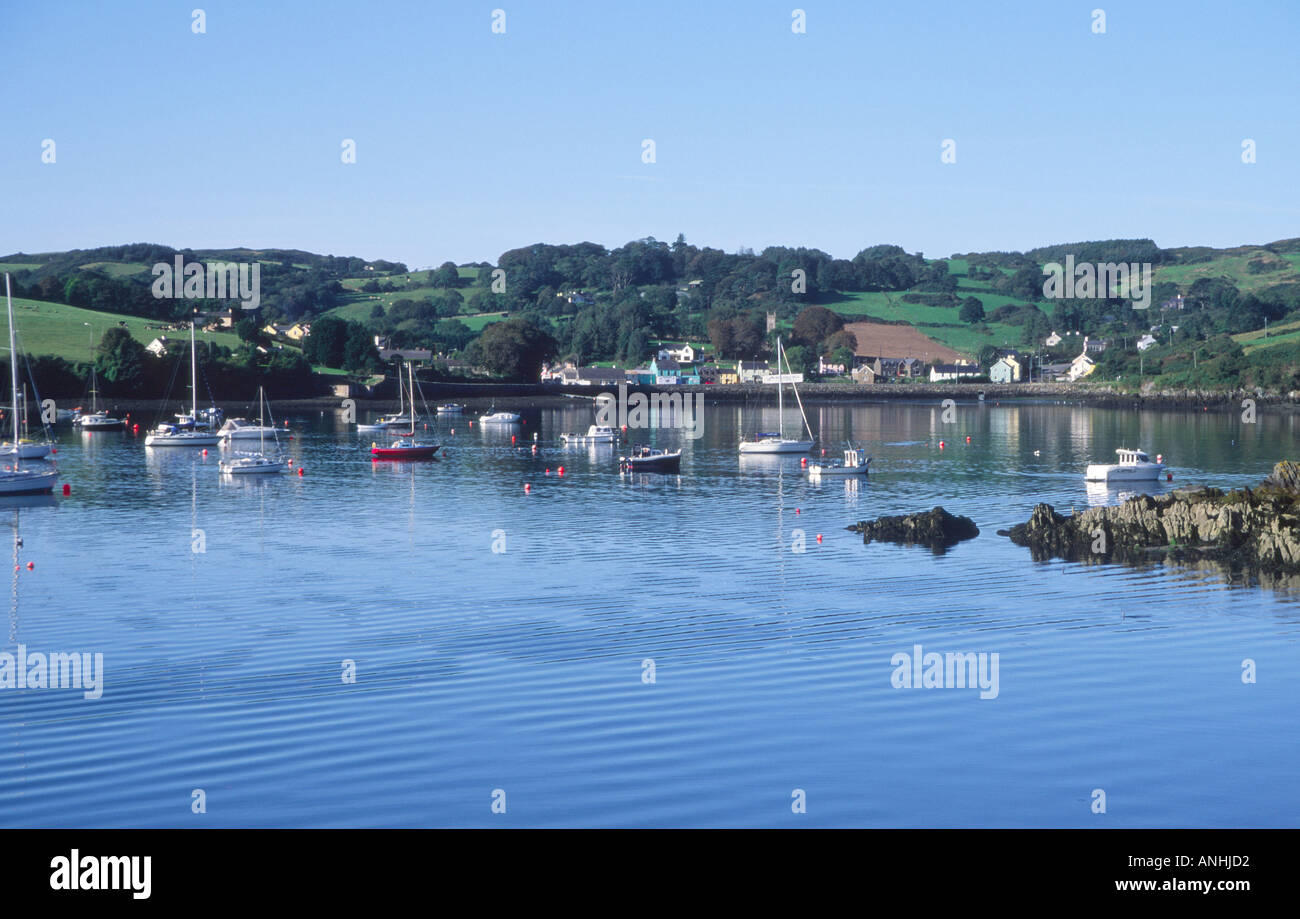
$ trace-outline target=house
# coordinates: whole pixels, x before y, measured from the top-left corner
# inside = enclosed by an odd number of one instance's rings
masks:
[[[561,382],[568,385],[603,386],[616,386],[627,381],[627,371],[618,368],[592,367],[581,367],[573,369],[565,368]]]
[[[740,383],[740,378],[738,373],[733,369],[728,369],[718,368],[716,371],[716,383],[723,385]]]
[[[269,337],[273,339],[286,334],[291,326],[273,323],[269,323],[263,327],[261,331]]]
[[[1061,335],[1054,331],[1050,335],[1047,339],[1046,338],[1044,343],[1046,347],[1054,347],[1060,344],[1063,339]]]
[[[681,368],[676,359],[657,357],[651,363],[649,369],[654,378],[653,382],[662,385],[670,385],[683,382]]]
[[[737,362],[737,373],[740,383],[746,383],[761,382],[771,372],[766,362],[756,361],[742,361]]]
[[[989,372],[990,381],[994,383],[1007,383],[1020,382],[1022,379],[1023,367],[1015,355],[1008,354],[1003,356],[990,367]]]
[[[850,376],[854,382],[860,384],[875,384],[879,379],[878,375],[873,366],[869,364],[863,364],[852,369]]]
[[[870,364],[878,378],[903,378],[910,379],[925,376],[925,363],[915,358],[882,358],[878,357]]]
[[[1099,354],[1105,351],[1109,345],[1109,341],[1105,339],[1092,339],[1086,336],[1084,338],[1084,353],[1092,353]]]
[[[354,394],[354,384],[347,382],[341,383],[331,383],[331,389],[332,393],[335,397],[342,398],[351,398]]]
[[[158,357],[164,357],[167,353],[167,339],[165,335],[152,340],[146,347],[146,350]]]
[[[835,363],[827,361],[823,356],[819,356],[818,371],[819,375],[841,375],[845,373],[846,369],[845,365],[841,363]]]
[[[1144,335],[1137,341],[1136,346],[1137,350],[1144,351],[1158,343],[1157,338],[1151,334]]]
[[[293,341],[300,342],[310,334],[310,323],[295,323],[289,327],[285,333],[286,337]]]
[[[701,382],[707,384],[713,384],[718,382],[719,373],[717,367],[712,364],[706,364],[700,366],[698,371]]]
[[[978,366],[970,363],[957,363],[955,364],[935,364],[931,366],[929,379],[931,383],[938,382],[958,381],[962,379],[981,376]]]
[[[1085,377],[1092,373],[1095,369],[1097,363],[1085,352],[1079,355],[1071,362],[1069,371],[1066,375],[1066,379],[1073,382]]]
[[[1181,294],[1163,302],[1161,306],[1162,311],[1177,310],[1183,310],[1185,307],[1185,299]]]

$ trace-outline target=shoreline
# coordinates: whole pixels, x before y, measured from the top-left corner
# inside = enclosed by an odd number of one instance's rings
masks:
[[[1243,399],[1255,400],[1257,410],[1288,413],[1300,411],[1300,391],[1282,394],[1251,391],[1165,391],[1136,394],[1073,384],[1049,383],[1000,384],[932,383],[851,385],[831,383],[799,384],[799,395],[808,404],[837,404],[932,403],[950,399],[962,404],[979,404],[982,392],[985,404],[1072,404],[1097,407],[1139,409],[1241,411]],[[534,383],[419,382],[429,408],[453,399],[475,405],[506,399],[524,407],[555,406],[590,400],[602,392],[617,394],[617,388]],[[704,396],[706,404],[755,403],[772,392],[767,384],[715,384],[695,386],[666,386],[628,385],[627,394],[678,393],[685,397]],[[269,400],[273,410],[341,410],[344,399],[334,395]],[[124,399],[106,401],[117,411],[160,411],[179,400]],[[357,410],[383,412],[395,410],[399,402],[392,398],[353,396]],[[245,411],[249,403],[237,400],[217,400],[217,404],[230,416]],[[60,400],[65,406],[73,400]]]

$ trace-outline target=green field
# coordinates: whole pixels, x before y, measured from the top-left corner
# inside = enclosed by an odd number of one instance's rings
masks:
[[[1300,341],[1300,320],[1270,326],[1267,330],[1267,335],[1263,329],[1232,336],[1233,340],[1241,344],[1245,353],[1249,354],[1255,351],[1272,346]]]
[[[1232,254],[1223,254],[1207,262],[1185,265],[1159,266],[1154,270],[1154,282],[1176,282],[1185,293],[1198,279],[1226,277],[1240,290],[1247,292],[1279,284],[1300,282],[1300,253],[1290,253],[1276,254],[1264,249],[1247,247],[1243,250],[1232,250]],[[1278,265],[1280,270],[1261,272],[1250,271],[1249,263],[1257,260]]]
[[[1003,323],[989,322],[972,326],[959,321],[957,308],[938,307],[903,302],[900,292],[861,292],[847,294],[840,300],[826,304],[831,310],[844,316],[850,321],[876,319],[906,321],[930,338],[957,351],[973,356],[984,346],[1015,347],[1023,344],[1021,327]],[[975,295],[984,303],[986,314],[1006,303],[1024,302],[1012,298],[976,290],[959,290],[958,296]]]
[[[84,362],[88,359],[91,337],[96,345],[106,330],[122,323],[138,341],[146,345],[155,338],[165,334],[173,339],[186,333],[162,331],[146,327],[163,325],[162,321],[89,310],[66,305],[27,299],[14,299],[13,305],[20,350],[27,355],[55,355],[73,362]],[[197,334],[199,340],[212,342],[234,349],[241,342],[233,332],[208,333],[200,330]],[[3,335],[8,336],[7,324],[3,329]]]
[[[142,263],[114,262],[94,262],[81,265],[81,269],[97,271],[115,279],[127,277],[142,273],[151,275],[151,267]]]

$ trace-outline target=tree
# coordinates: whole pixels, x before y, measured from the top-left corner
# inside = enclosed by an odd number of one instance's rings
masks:
[[[851,357],[856,350],[858,344],[856,336],[848,330],[842,329],[825,338],[823,353],[828,355],[838,351],[848,351]],[[836,361],[841,363],[844,361]]]
[[[316,320],[312,325],[310,334],[303,341],[303,355],[311,364],[337,368],[342,368],[344,360],[344,353],[349,333],[349,322],[329,316]]]
[[[802,310],[795,319],[793,327],[793,335],[796,340],[810,347],[819,353],[823,342],[843,327],[844,319],[827,308],[819,306],[809,306]]]
[[[437,269],[430,272],[430,282],[432,286],[439,288],[452,288],[460,286],[460,278],[459,273],[454,263],[449,261],[444,263]]]
[[[961,321],[972,324],[983,321],[985,317],[982,301],[977,298],[972,296],[964,299],[960,308],[959,317]]]
[[[379,368],[381,364],[379,355],[368,329],[359,323],[348,322],[341,363],[343,369],[353,372],[369,372]]]
[[[265,338],[258,320],[254,317],[248,316],[236,323],[235,330],[240,340],[253,345],[264,343]]]
[[[801,345],[797,345],[784,350],[785,359],[792,373],[801,373],[812,375],[817,371],[818,367],[817,353],[811,348]]]
[[[144,381],[144,357],[147,352],[125,327],[114,327],[107,330],[101,339],[96,360],[96,371],[101,378],[111,383],[115,392],[122,394],[133,394],[139,391]]]
[[[538,379],[542,364],[558,351],[558,344],[550,334],[530,318],[521,316],[488,325],[476,341],[483,365],[496,375],[521,380],[534,381]]]

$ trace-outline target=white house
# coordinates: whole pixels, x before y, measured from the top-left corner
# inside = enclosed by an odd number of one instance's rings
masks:
[[[1136,346],[1139,351],[1144,351],[1158,343],[1156,337],[1150,334],[1146,334],[1137,341]]]
[[[1054,347],[1060,343],[1063,339],[1057,332],[1053,331],[1049,337],[1045,341],[1045,345],[1048,347]]]
[[[162,336],[153,340],[146,346],[146,350],[158,357],[164,357],[167,353],[167,341],[166,336]]]
[[[964,378],[978,377],[980,373],[978,366],[969,363],[943,364],[936,363],[930,367],[930,382],[958,381]]]
[[[1071,363],[1070,368],[1066,376],[1069,381],[1073,382],[1089,375],[1095,370],[1096,364],[1094,360],[1085,352],[1074,358]]]
[[[1022,366],[1014,355],[1004,355],[990,367],[989,372],[990,381],[996,383],[1002,383],[1021,382],[1023,371]]]

